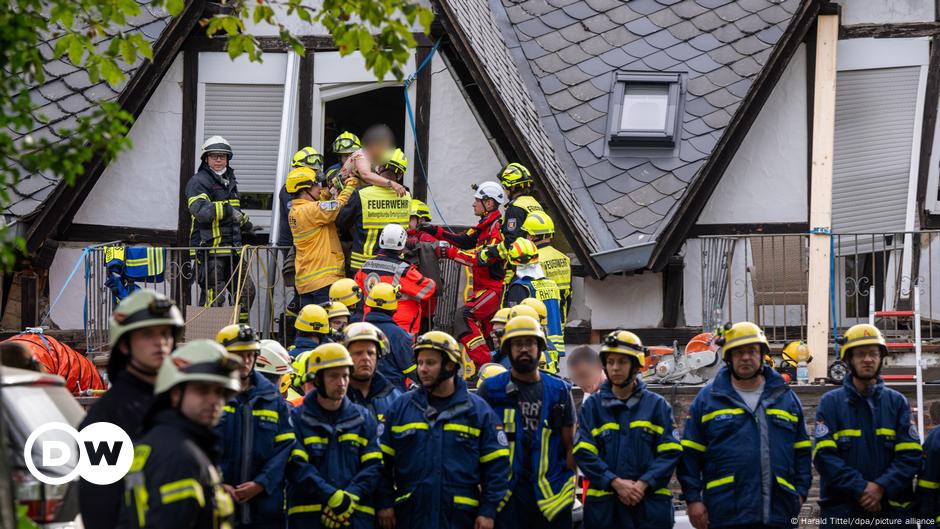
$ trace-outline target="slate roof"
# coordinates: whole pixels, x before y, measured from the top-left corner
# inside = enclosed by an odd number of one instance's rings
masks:
[[[66,137],[60,131],[75,127],[78,117],[90,113],[100,102],[116,100],[125,86],[112,87],[105,82],[92,83],[85,71],[71,64],[66,57],[54,60],[53,53],[56,40],[54,36],[40,44],[39,50],[45,60],[44,66],[45,76],[44,83],[31,89],[28,95],[35,106],[33,115],[37,117],[32,131],[14,130],[11,126],[10,133],[12,141],[23,141],[28,134],[34,139],[47,138],[53,141],[60,141]],[[33,174],[24,176],[20,181],[9,186],[10,202],[3,211],[10,223],[35,212],[54,190],[60,180],[53,175]],[[141,14],[128,20],[128,24],[120,30],[139,32],[153,45],[168,26],[171,17],[164,10],[153,7],[149,0],[136,0],[141,6]],[[118,60],[126,75],[125,85],[143,63],[139,57],[136,63],[129,66]],[[107,38],[97,45],[104,46]]]
[[[474,51],[481,55],[488,74],[500,86],[513,81],[516,71],[523,79],[532,103],[516,93],[508,106],[518,111],[516,120],[527,134],[535,127],[534,141],[550,164],[545,173],[553,174],[560,167],[574,192],[586,191],[592,212],[583,212],[604,251],[654,241],[671,218],[690,183],[696,179],[753,84],[800,7],[800,0],[488,0],[443,0],[456,12],[473,14],[459,17],[463,31],[471,36],[489,32],[494,22],[501,32],[498,40],[513,59],[511,66],[492,59],[499,53],[475,44]],[[607,144],[608,109],[616,71],[658,71],[683,72],[688,76],[677,156],[655,157],[635,150],[611,149]],[[538,109],[539,126],[531,124],[532,105]],[[541,145],[543,136],[549,137],[548,145]]]

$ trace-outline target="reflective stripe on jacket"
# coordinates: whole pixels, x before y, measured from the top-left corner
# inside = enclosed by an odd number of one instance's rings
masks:
[[[187,206],[192,218],[192,227],[190,240],[191,246],[216,248],[220,247],[241,247],[241,226],[249,219],[245,215],[240,223],[234,219],[234,211],[241,208],[234,171],[230,166],[224,175],[225,181],[216,175],[204,161],[186,186]]]
[[[289,221],[295,248],[295,285],[299,293],[304,294],[312,292],[331,284],[345,276],[344,257],[335,222],[341,209],[348,201],[353,191],[352,186],[347,186],[334,201],[314,201],[302,199],[292,199]]]
[[[355,280],[362,290],[362,296],[367,297],[370,290],[378,282],[384,282],[400,288],[397,308],[393,317],[396,323],[410,334],[417,334],[420,327],[421,318],[432,313],[436,304],[433,296],[436,290],[435,282],[421,274],[416,266],[392,255],[388,255],[382,251],[378,255],[366,261],[355,275]]]
[[[411,196],[407,193],[400,198],[393,189],[371,185],[356,189],[350,198],[349,204],[344,207],[337,222],[342,230],[352,234],[352,243],[350,259],[350,266],[353,270],[360,268],[365,261],[375,256],[379,249],[378,242],[381,231],[387,223],[399,224],[407,230],[409,224]]]

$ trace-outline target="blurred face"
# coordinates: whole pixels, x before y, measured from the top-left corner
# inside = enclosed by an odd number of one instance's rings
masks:
[[[380,160],[384,153],[394,148],[394,145],[388,141],[375,141],[364,146],[364,149],[370,160],[374,162]]]
[[[522,336],[520,337],[512,338],[510,342],[510,358],[513,369],[522,373],[528,373],[537,369],[540,355],[537,338],[528,336]]]
[[[569,376],[574,383],[586,391],[593,392],[597,390],[602,374],[602,365],[598,362],[583,361],[568,365]]]
[[[624,384],[629,380],[632,374],[633,366],[633,362],[629,356],[621,354],[612,354],[608,353],[606,360],[607,373],[610,381],[616,384]]]
[[[159,369],[165,357],[169,355],[174,345],[174,335],[172,327],[168,325],[161,325],[133,330],[129,334],[127,342],[130,349],[129,353],[134,364],[141,366],[147,369],[155,371]]]
[[[242,364],[238,371],[243,381],[247,380],[255,366],[259,351],[239,351],[235,353],[242,359]]]
[[[341,331],[347,326],[348,322],[348,316],[337,316],[329,320],[331,329],[335,331]]]
[[[850,350],[850,365],[855,377],[864,380],[870,380],[875,378],[881,363],[881,353],[880,348],[876,345],[863,345],[855,347]]]
[[[423,349],[418,351],[416,362],[418,376],[423,386],[430,386],[436,382],[441,373],[442,367],[442,353],[433,349]]]
[[[224,171],[227,167],[228,158],[226,154],[222,153],[210,153],[206,155],[206,159],[207,163],[212,170],[218,173]]]
[[[353,370],[351,377],[358,381],[368,381],[373,377],[377,363],[377,347],[375,343],[370,341],[357,341],[349,344],[348,349],[354,363]]]
[[[220,421],[224,404],[231,396],[232,392],[216,384],[204,382],[190,382],[171,390],[171,401],[175,407],[178,407],[181,413],[190,420],[208,428],[214,428]]]
[[[321,371],[319,379],[322,383],[323,387],[323,392],[329,400],[342,400],[345,396],[347,392],[349,381],[349,367],[335,367]]]
[[[762,351],[759,344],[747,344],[735,348],[730,351],[730,356],[732,368],[738,377],[746,379],[752,377],[761,369],[762,361]]]

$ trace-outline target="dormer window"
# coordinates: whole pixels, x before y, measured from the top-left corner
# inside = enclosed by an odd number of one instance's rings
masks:
[[[615,146],[658,146],[669,147],[675,145],[675,136],[678,126],[681,76],[677,73],[643,72],[622,72],[617,74],[613,95],[613,107],[609,121],[610,145]]]

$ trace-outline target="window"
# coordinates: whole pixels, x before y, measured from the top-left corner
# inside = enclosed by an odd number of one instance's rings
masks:
[[[677,73],[637,72],[617,74],[613,93],[610,124],[610,144],[614,146],[657,146],[670,147],[674,145],[679,112],[681,75]]]

